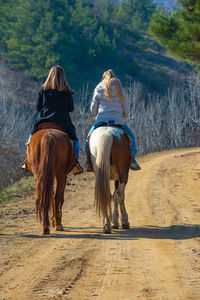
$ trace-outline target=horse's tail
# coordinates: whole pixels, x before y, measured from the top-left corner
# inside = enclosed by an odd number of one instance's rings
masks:
[[[104,134],[100,136],[99,135],[97,149],[96,161],[96,165],[94,169],[95,171],[96,176],[95,187],[95,200],[97,211],[98,213],[102,212],[103,214],[104,215],[108,213],[108,208],[110,208],[111,203],[111,199],[110,194],[111,196],[110,185],[110,163],[111,149],[113,141],[113,136],[109,134]]]
[[[51,201],[53,194],[54,170],[54,156],[55,156],[53,151],[54,147],[54,143],[53,138],[50,134],[46,134],[42,137],[41,142],[41,150],[40,148],[41,153],[39,161],[37,181],[36,182],[37,195],[36,202],[36,213],[37,217],[39,217],[41,223],[42,218],[44,227],[49,227],[49,213]]]

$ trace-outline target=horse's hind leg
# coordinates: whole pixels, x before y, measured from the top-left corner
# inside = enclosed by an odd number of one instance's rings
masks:
[[[124,202],[125,196],[125,184],[123,183],[119,183],[118,190],[117,188],[118,199],[120,206],[121,216],[121,220],[122,228],[125,229],[129,229],[130,227],[130,225],[128,219],[128,214],[127,214]]]
[[[103,209],[103,233],[110,234],[111,232],[111,219],[112,215],[111,206],[111,200],[110,198],[110,203],[109,203],[108,207]],[[112,197],[112,196],[110,193],[110,197],[111,199]]]
[[[53,193],[52,197],[51,206],[51,225],[54,229],[55,227],[55,198]]]
[[[61,222],[62,214],[62,206],[64,202],[64,191],[66,182],[66,178],[64,175],[56,179],[56,183],[55,200],[55,219],[54,217],[55,223],[55,227],[57,231],[63,231],[63,226]]]
[[[119,224],[118,219],[119,219],[118,206],[118,199],[117,190],[119,185],[119,181],[115,181],[115,188],[113,196],[113,201],[114,207],[112,217],[111,226],[113,229],[117,229],[119,228]]]

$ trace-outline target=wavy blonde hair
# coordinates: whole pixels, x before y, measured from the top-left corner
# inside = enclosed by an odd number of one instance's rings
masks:
[[[122,89],[121,83],[119,79],[115,76],[114,72],[110,69],[104,73],[102,77],[102,81],[104,85],[105,92],[105,96],[109,98],[107,99],[110,101],[112,101],[112,87],[115,86],[116,91],[116,95],[119,97],[121,105],[122,104],[124,103],[124,95]]]
[[[59,65],[56,65],[51,68],[47,78],[44,84],[43,85],[43,89],[45,90],[52,89],[56,89],[59,91],[69,91],[71,90],[68,83],[67,82],[64,71]]]

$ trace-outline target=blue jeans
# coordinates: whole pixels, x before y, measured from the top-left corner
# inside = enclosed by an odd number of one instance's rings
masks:
[[[132,156],[132,160],[136,159],[135,158],[136,146],[135,138],[134,135],[131,130],[127,125],[122,125],[123,128],[127,134],[131,139],[132,141],[131,146]],[[89,147],[88,143],[88,139],[91,134],[93,131],[95,129],[100,125],[109,121],[106,120],[101,122],[95,123],[94,123],[89,132],[87,136],[85,148],[86,154],[88,156]],[[116,122],[115,124],[117,124]]]
[[[73,140],[73,148],[76,158],[79,158],[79,152],[80,146],[78,138],[76,139],[78,140]]]
[[[79,152],[80,146],[79,141],[77,136],[77,140],[73,140],[73,148],[76,158],[79,158]],[[29,143],[32,136],[33,135],[29,135],[29,137],[27,143],[28,144]],[[26,152],[27,154],[28,149],[28,145],[27,144]]]

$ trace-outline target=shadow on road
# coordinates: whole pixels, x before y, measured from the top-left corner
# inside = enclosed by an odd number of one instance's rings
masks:
[[[112,230],[112,234],[101,234],[101,227],[65,227],[65,232],[57,232],[50,235],[45,236],[33,234],[0,234],[0,238],[4,238],[12,236],[13,237],[35,238],[42,239],[50,238],[67,239],[86,239],[121,240],[125,240],[148,239],[164,239],[179,240],[190,239],[200,237],[200,225],[192,224],[193,225],[188,224],[184,225],[176,225],[165,227],[155,226],[133,227],[128,230],[118,229],[120,230]]]

